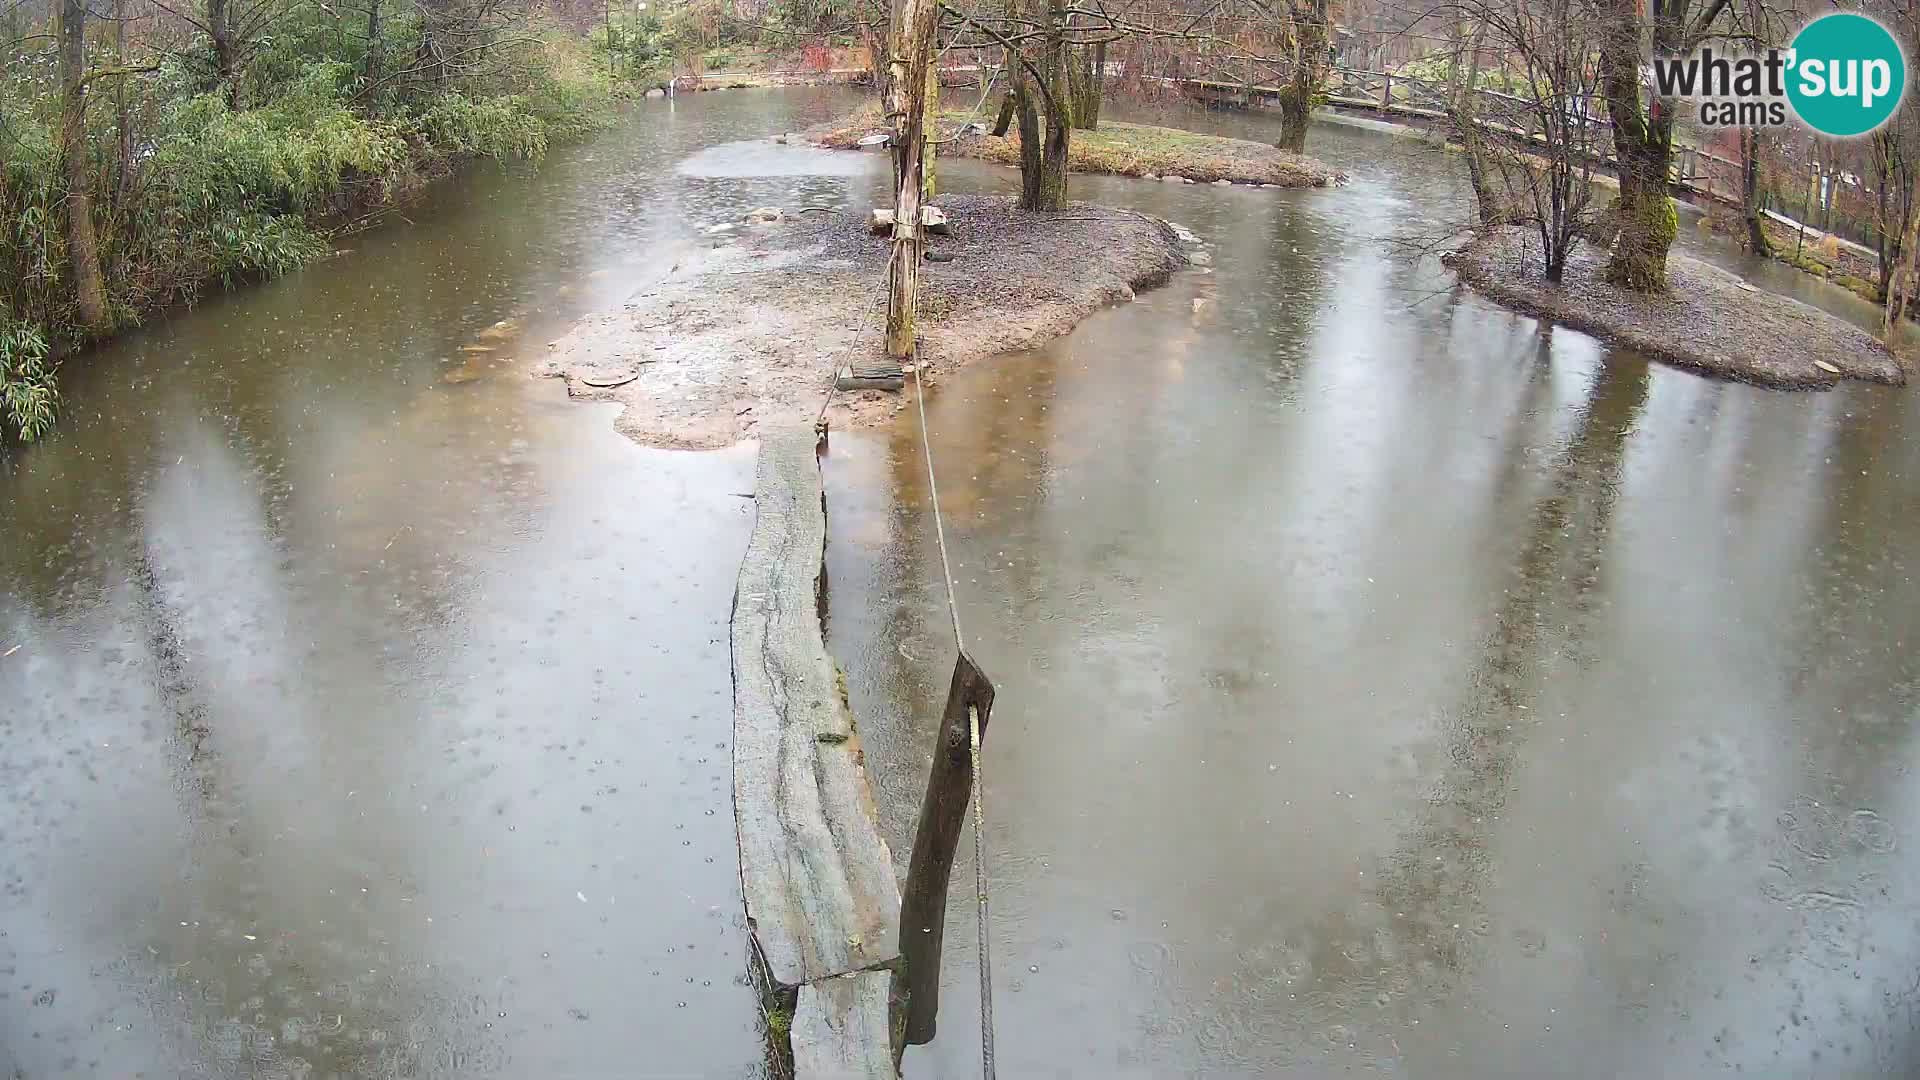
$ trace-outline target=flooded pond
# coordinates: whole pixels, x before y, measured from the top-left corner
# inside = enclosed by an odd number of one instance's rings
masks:
[[[1704,381],[1504,312],[1399,259],[1379,239],[1432,224],[1465,196],[1440,152],[1368,133],[1316,128],[1310,148],[1354,174],[1341,190],[1288,193],[1075,178],[1077,197],[1132,206],[1188,224],[1215,248],[1215,273],[1186,275],[1046,349],[971,368],[929,395],[930,432],[968,646],[1000,687],[985,756],[999,1064],[1006,1075],[1704,1076],[1894,1077],[1920,1069],[1920,790],[1914,785],[1920,632],[1920,408],[1913,393],[1862,387],[1797,396]],[[832,647],[844,663],[897,857],[903,857],[953,653],[912,410],[892,432],[835,441],[829,472]],[[970,846],[964,842],[948,929],[940,1039],[906,1059],[912,1078],[979,1075]],[[1687,245],[1769,283],[1770,274],[1689,233]],[[1812,299],[1862,317],[1842,292],[1815,286]],[[1228,115],[1209,122],[1256,135],[1266,118]]]
[[[931,432],[969,642],[1000,688],[986,760],[1000,1061],[1008,1075],[1635,1075],[1898,1076],[1912,1071],[1920,947],[1914,786],[1920,423],[1910,392],[1770,394],[1663,370],[1497,310],[1396,257],[1383,239],[1444,217],[1462,196],[1445,157],[1418,144],[1326,127],[1312,147],[1355,175],[1341,190],[1292,193],[1076,177],[1075,195],[1171,217],[1202,234],[1216,262],[1042,350],[976,366],[930,395]],[[55,439],[0,459],[0,1071],[23,1076],[749,1076],[761,1072],[730,807],[728,604],[750,521],[751,448],[694,455],[640,450],[523,364],[578,313],[616,304],[750,206],[862,209],[884,192],[880,161],[742,141],[824,119],[851,97],[797,89],[652,101],[627,126],[530,168],[481,169],[304,274],[215,300],[65,368],[66,416]],[[913,413],[889,430],[836,433],[829,456],[831,644],[846,670],[883,816],[902,864],[951,653]],[[971,889],[956,887],[940,1040],[907,1056],[910,1077],[977,1075]],[[1762,264],[1742,271],[1854,316],[1847,296]],[[1010,170],[943,162],[952,190],[1011,189]],[[1189,121],[1260,138],[1265,117],[1206,114]]]
[[[31,1077],[626,1076],[636,1058],[673,1075],[740,1076],[759,1072],[758,1010],[746,971],[731,797],[731,674],[725,632],[736,568],[751,522],[752,449],[694,456],[644,451],[612,432],[609,407],[572,405],[557,382],[528,379],[525,362],[580,310],[610,304],[667,267],[707,224],[760,204],[844,199],[848,179],[817,175],[716,179],[675,166],[704,147],[803,124],[833,112],[835,96],[794,92],[648,102],[625,127],[531,168],[478,169],[306,273],[212,301],[65,366],[63,424],[47,443],[0,457],[0,654],[0,1074]]]

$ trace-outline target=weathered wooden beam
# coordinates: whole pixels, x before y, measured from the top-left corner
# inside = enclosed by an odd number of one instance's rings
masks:
[[[891,972],[874,970],[829,978],[801,986],[791,1027],[795,1077],[841,1078],[854,1077],[891,1077],[896,1075],[890,1035],[888,997]]]
[[[756,522],[738,577],[731,628],[735,707],[734,790],[741,854],[742,881],[750,925],[772,979],[784,986],[891,965],[898,953],[898,893],[889,853],[878,827],[854,723],[822,636],[819,605],[825,537],[823,493],[814,432],[796,426],[763,436],[755,495]]]
[[[789,1035],[795,1079],[855,1076],[881,1080],[897,1076],[888,996],[898,953],[899,894],[890,853],[880,832],[854,721],[822,634],[825,510],[815,431],[792,425],[763,434],[755,494],[756,521],[737,581],[731,628],[735,711],[734,790],[743,890],[762,991],[775,1002],[798,1002]]]
[[[901,909],[901,962],[894,986],[895,1007],[904,1009],[905,1044],[920,1045],[931,1041],[935,1036],[940,971],[949,880],[974,780],[969,712],[976,714],[983,743],[995,692],[992,683],[964,651],[957,657],[920,814]]]

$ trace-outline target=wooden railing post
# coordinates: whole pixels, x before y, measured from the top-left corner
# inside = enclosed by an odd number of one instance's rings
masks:
[[[900,967],[895,976],[894,1009],[904,1011],[904,1040],[906,1045],[922,1045],[934,1039],[948,884],[974,779],[971,751],[970,709],[976,716],[983,743],[994,698],[994,685],[964,651],[958,654],[937,740],[902,897]]]

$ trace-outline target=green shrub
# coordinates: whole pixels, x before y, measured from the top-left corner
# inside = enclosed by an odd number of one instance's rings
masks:
[[[23,441],[33,441],[46,433],[52,426],[58,399],[52,371],[48,364],[48,343],[36,328],[0,314],[0,437],[10,432]]]
[[[288,272],[327,251],[323,227],[389,198],[421,173],[422,162],[472,157],[541,157],[553,140],[581,136],[608,120],[612,83],[578,37],[556,31],[500,37],[481,61],[442,75],[368,79],[371,71],[402,72],[422,41],[419,12],[397,9],[381,28],[382,66],[370,62],[362,24],[350,25],[320,7],[295,9],[252,47],[230,100],[227,87],[211,85],[208,58],[188,48],[128,77],[96,72],[85,149],[97,245],[113,330],[172,303],[191,302],[209,282],[228,286]],[[50,48],[0,72],[0,431],[35,438],[51,423],[56,400],[49,354],[82,342],[66,245],[68,184],[55,137],[60,105]]]
[[[547,148],[547,128],[519,96],[474,99],[455,91],[441,96],[409,122],[409,134],[439,152],[470,156],[539,158]]]

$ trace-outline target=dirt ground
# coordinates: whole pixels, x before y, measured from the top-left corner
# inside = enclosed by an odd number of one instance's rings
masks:
[[[1075,130],[1069,142],[1068,172],[1107,174],[1198,183],[1225,181],[1238,184],[1284,188],[1325,187],[1346,180],[1345,174],[1311,157],[1282,150],[1263,143],[1148,125],[1103,120],[1097,130]],[[980,159],[1006,165],[1018,165],[1021,144],[1016,130],[1000,137],[968,130],[968,124],[994,120],[964,111],[942,112],[938,155]],[[887,130],[876,107],[868,106],[840,119],[797,134],[801,140],[834,149],[858,149],[861,138]]]
[[[1784,389],[1823,389],[1846,377],[1899,386],[1907,377],[1899,361],[1871,335],[1817,308],[1749,286],[1733,274],[1676,252],[1668,257],[1669,293],[1657,297],[1631,293],[1601,282],[1606,253],[1589,245],[1578,246],[1569,258],[1562,285],[1554,286],[1544,280],[1537,236],[1523,226],[1489,231],[1449,261],[1464,282],[1503,304],[1551,320],[1670,364],[1740,381]]]
[[[757,426],[768,421],[810,420],[818,413],[836,370],[852,360],[876,361],[883,352],[887,242],[850,214],[788,211],[781,221],[739,225],[731,241],[678,266],[665,280],[630,297],[621,309],[587,317],[551,344],[537,374],[565,378],[571,396],[626,405],[615,426],[644,445],[675,448],[715,448],[754,437]],[[981,357],[1032,347],[1067,331],[1098,308],[1132,300],[1135,290],[1160,285],[1185,264],[1193,237],[1169,223],[1130,211],[1080,204],[1055,214],[1020,213],[1006,197],[947,195],[935,200],[948,214],[953,235],[931,238],[930,249],[952,261],[923,263],[920,307],[921,371],[928,378]],[[901,393],[869,390],[835,392],[826,416],[837,427],[883,422],[911,399]]]

